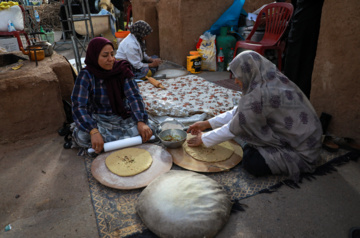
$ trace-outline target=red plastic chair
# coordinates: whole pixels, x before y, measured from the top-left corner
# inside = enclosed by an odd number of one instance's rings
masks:
[[[29,40],[28,35],[25,31],[25,11],[23,7],[24,6],[19,5],[22,11],[24,19],[24,30],[19,31],[5,32],[0,31],[0,35],[11,36],[12,36],[16,37],[18,42],[19,48],[19,49],[23,48],[26,49],[23,46],[20,35],[23,34],[25,36],[27,44],[30,45],[30,41]]]
[[[278,55],[278,69],[281,70],[282,53],[283,53],[285,46],[285,42],[281,42],[281,38],[286,29],[291,18],[293,13],[293,6],[289,3],[280,2],[278,3],[271,3],[265,6],[260,12],[257,18],[252,30],[245,40],[246,41],[237,41],[234,52],[234,57],[236,57],[238,48],[241,48],[249,50],[253,50],[262,55],[264,55],[266,49],[273,49],[277,51]],[[265,31],[262,40],[258,42],[252,41],[251,39],[254,34],[259,26],[263,26],[265,23]]]

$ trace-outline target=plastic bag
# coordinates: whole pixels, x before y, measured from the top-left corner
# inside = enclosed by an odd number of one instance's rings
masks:
[[[216,35],[213,35],[209,32],[205,32],[202,36],[201,34],[199,41],[197,45],[197,49],[200,53],[202,58],[201,69],[202,70],[216,71],[216,44],[215,46]]]
[[[233,4],[224,12],[221,16],[211,27],[208,31],[213,34],[217,35],[220,34],[220,29],[222,26],[226,26],[237,27],[241,12],[245,15],[247,15],[247,14],[243,8],[243,6],[245,2],[245,0],[234,0]]]
[[[15,27],[11,20],[8,20],[8,32],[11,32],[16,31]]]

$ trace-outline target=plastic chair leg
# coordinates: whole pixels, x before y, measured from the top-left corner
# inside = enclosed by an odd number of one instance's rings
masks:
[[[19,49],[24,48],[20,37],[20,34],[16,32],[14,32],[14,35],[17,39],[19,47]]]
[[[25,39],[26,37],[26,41],[28,45],[29,47],[30,45],[30,41],[27,33],[24,33]]]

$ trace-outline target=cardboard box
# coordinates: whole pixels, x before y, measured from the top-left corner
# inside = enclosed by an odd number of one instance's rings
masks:
[[[42,4],[42,0],[27,0],[27,5],[30,6],[40,6]]]
[[[17,40],[18,39],[14,37],[11,37],[7,38],[0,38],[0,47],[6,48],[7,52],[18,51],[20,50],[19,47]]]

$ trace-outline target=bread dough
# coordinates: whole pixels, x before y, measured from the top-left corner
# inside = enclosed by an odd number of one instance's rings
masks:
[[[207,147],[202,144],[201,146],[195,147],[189,147],[187,142],[183,143],[183,147],[186,153],[190,155],[193,158],[200,161],[207,162],[218,162],[226,160],[230,158],[234,152],[234,149],[230,142],[227,141],[211,147]],[[195,136],[189,134],[187,136],[187,140]]]
[[[229,196],[219,183],[205,175],[189,171],[171,170],[159,176],[143,190],[137,200],[135,208],[137,213],[146,226],[159,237],[175,237],[179,238],[190,237],[215,237],[218,232],[222,229],[227,222],[230,215],[232,204]]]
[[[151,154],[147,151],[143,149],[135,148],[127,148],[112,153],[106,158],[105,163],[107,167],[111,172],[120,176],[126,177],[135,175],[140,173],[146,170],[150,167],[152,163],[152,159]]]

